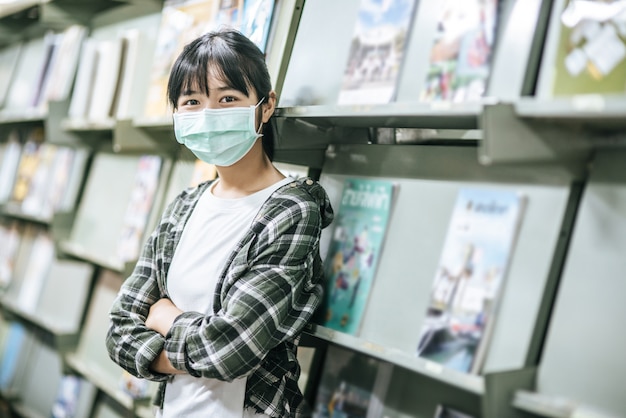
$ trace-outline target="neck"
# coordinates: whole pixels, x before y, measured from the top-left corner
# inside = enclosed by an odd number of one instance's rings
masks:
[[[249,195],[268,187],[273,184],[285,178],[274,166],[264,152],[262,146],[260,138],[248,153],[239,161],[231,166],[225,167],[217,167],[220,181],[212,191],[216,196],[224,198],[235,198]]]

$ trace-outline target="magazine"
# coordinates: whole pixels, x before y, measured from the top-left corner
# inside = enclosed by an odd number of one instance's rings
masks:
[[[127,371],[123,369],[122,374],[120,381],[120,387],[122,391],[126,393],[132,397],[136,399],[145,398],[150,395],[149,390],[149,385],[150,381],[140,378],[136,377],[132,375]]]
[[[349,53],[338,99],[338,105],[355,104],[381,104],[390,102],[394,99],[397,82],[404,56],[410,28],[417,0],[361,0]]]
[[[144,155],[139,158],[138,168],[135,177],[134,185],[127,209],[125,213],[118,246],[118,257],[121,262],[126,262],[134,260],[138,257],[141,242],[151,209],[154,202],[156,192],[158,185],[161,166],[161,157],[150,155]]]
[[[583,6],[579,0],[554,1],[554,27],[549,34],[547,51],[551,51],[554,44],[554,53],[545,57],[546,64],[542,66],[539,83],[540,93],[549,96],[562,96],[592,94],[626,94],[626,26],[624,18],[624,5],[617,1],[602,1],[598,0],[586,1]],[[549,91],[545,92],[544,84],[549,85]]]
[[[450,221],[432,287],[428,309],[420,334],[417,353],[420,357],[462,372],[479,373],[493,323],[496,307],[513,249],[526,199],[516,192],[502,189],[463,189],[459,190]]]
[[[156,41],[155,51],[153,59],[144,115],[150,118],[161,118],[166,117],[172,112],[168,107],[166,91],[170,70],[175,60],[186,44],[215,27],[220,0],[165,0],[161,15],[161,21]]]
[[[345,181],[328,255],[325,261],[325,270],[326,278],[324,326],[350,334],[357,334],[380,257],[392,206],[393,194],[395,186],[392,182],[384,180],[359,178],[352,178]]]
[[[383,363],[367,356],[338,346],[329,346],[326,354],[314,405],[313,418],[365,418],[369,416],[374,416],[373,411],[380,401],[381,393],[377,391],[385,392],[388,385],[388,379],[391,369],[387,363]]]
[[[83,379],[79,376],[66,374],[62,376],[57,392],[57,396],[51,409],[51,418],[71,418],[76,416]]]
[[[480,100],[486,92],[487,80],[490,72],[498,12],[498,0],[444,0],[442,11],[437,27],[435,38],[430,53],[430,64],[426,81],[421,93],[421,101],[440,101],[463,102]]]
[[[241,32],[257,45],[261,51],[265,51],[266,49],[269,32],[275,7],[276,0],[245,0],[243,8],[243,15],[241,25]]]
[[[19,221],[15,220],[11,221],[0,221],[0,240],[3,244],[0,247],[0,289],[3,289],[9,286],[13,278],[16,261],[21,238],[22,227]]]

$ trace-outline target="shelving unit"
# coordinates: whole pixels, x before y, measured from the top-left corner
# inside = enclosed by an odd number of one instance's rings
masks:
[[[351,176],[392,180],[399,188],[382,255],[359,333],[353,336],[313,323],[306,329],[301,345],[318,350],[308,370],[306,398],[313,403],[322,360],[329,346],[337,346],[391,365],[391,375],[379,407],[388,418],[431,417],[438,404],[452,405],[477,417],[614,417],[626,415],[624,389],[626,337],[615,320],[626,314],[622,301],[626,219],[626,94],[546,97],[540,75],[554,51],[559,13],[567,1],[502,0],[489,81],[484,97],[473,102],[419,101],[419,93],[427,73],[428,54],[436,29],[438,2],[418,1],[393,102],[382,104],[338,105],[337,100],[359,2],[328,0],[279,0],[267,61],[279,100],[273,123],[276,162],[304,166],[325,187],[335,208],[339,207],[343,181]],[[46,143],[86,149],[90,153],[76,207],[45,218],[27,215],[7,204],[0,206],[0,217],[48,231],[54,237],[57,264],[44,286],[44,298],[34,310],[24,309],[15,302],[21,278],[0,291],[0,320],[22,323],[29,334],[20,363],[20,378],[0,390],[0,400],[8,401],[16,412],[25,417],[47,416],[63,372],[80,375],[93,388],[82,410],[94,417],[151,416],[150,397],[135,399],[118,387],[121,370],[109,360],[103,343],[107,311],[124,277],[134,268],[135,260],[120,260],[115,253],[122,217],[131,195],[131,178],[140,155],[157,155],[163,161],[157,189],[141,241],[151,232],[163,207],[189,184],[195,157],[175,141],[171,117],[149,118],[140,114],[124,119],[68,118],[69,100],[49,102],[46,108],[0,107],[0,142],[12,128],[44,127]],[[464,186],[516,190],[529,198],[482,371],[478,374],[461,373],[416,356],[419,330],[456,192]],[[163,0],[22,0],[0,10],[0,48],[24,42],[28,62],[19,68],[24,72],[42,54],[43,35],[77,23],[86,25],[95,39],[111,39],[128,27],[139,27],[154,41]],[[49,376],[39,382],[22,366],[28,361],[45,369]],[[325,258],[333,229],[322,232],[321,254]],[[77,304],[58,306],[65,290],[76,296]],[[67,273],[72,268],[81,269],[80,279]],[[0,368],[4,342],[0,333]]]

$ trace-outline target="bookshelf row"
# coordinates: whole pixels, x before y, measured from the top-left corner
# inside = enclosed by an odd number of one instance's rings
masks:
[[[150,397],[156,387],[132,379],[110,361],[103,344],[108,310],[119,287],[134,266],[138,249],[164,207],[181,190],[215,176],[214,168],[201,165],[175,143],[170,115],[165,105],[163,76],[187,35],[171,16],[185,16],[186,27],[202,31],[227,22],[245,29],[245,21],[231,18],[269,3],[266,15],[256,9],[270,72],[280,100],[274,121],[277,165],[287,176],[312,176],[326,188],[336,211],[341,208],[350,185],[389,187],[387,219],[374,246],[375,233],[361,234],[338,221],[323,233],[322,251],[329,270],[337,253],[342,260],[328,290],[329,304],[343,310],[351,292],[362,295],[356,328],[346,329],[347,318],[318,320],[305,331],[301,349],[304,364],[301,385],[317,417],[329,417],[344,398],[355,416],[409,417],[478,416],[612,417],[626,414],[621,393],[626,366],[621,357],[626,341],[614,320],[625,313],[620,299],[626,205],[623,144],[626,125],[626,37],[618,2],[581,2],[574,0],[392,1],[374,5],[364,1],[292,0],[231,2],[227,10],[216,0],[83,2],[54,0],[22,1],[0,13],[0,398],[22,416],[47,416],[68,399],[74,416],[151,416]],[[480,273],[491,284],[483,289],[468,278],[465,286],[436,285],[459,195],[467,191],[522,196],[523,207],[499,272],[487,274],[482,249],[455,260],[477,281]],[[464,365],[480,350],[480,364],[468,370],[419,353],[425,323],[432,322],[437,292],[455,292],[472,324],[461,322],[434,334],[458,343],[477,338],[483,345],[465,349]],[[373,243],[367,252],[357,245],[362,241]],[[389,23],[368,28],[372,21]]]
[[[431,414],[442,404],[475,416],[507,416],[540,410],[543,416],[562,416],[563,410],[598,410],[611,417],[609,407],[620,412],[616,394],[605,388],[602,399],[575,391],[561,380],[562,369],[550,370],[555,364],[538,363],[538,358],[580,339],[576,334],[558,338],[547,347],[541,344],[554,320],[572,313],[549,315],[558,288],[580,281],[577,268],[573,278],[562,277],[562,263],[593,263],[597,253],[611,243],[596,249],[592,255],[575,233],[594,234],[575,223],[594,215],[587,213],[605,199],[594,194],[584,196],[580,183],[586,181],[584,172],[574,176],[569,170],[553,165],[487,167],[478,163],[472,146],[395,146],[354,144],[336,146],[327,157],[319,179],[341,216],[347,181],[369,183],[388,182],[396,188],[382,247],[376,254],[375,272],[369,273],[361,266],[362,279],[370,273],[370,289],[362,306],[361,324],[352,331],[336,323],[320,321],[308,328],[303,346],[319,347],[328,345],[325,358],[332,362],[330,347],[338,347],[369,360],[385,364],[392,376],[402,376],[414,390],[439,388],[428,400],[408,405],[387,390],[381,405],[388,413]],[[26,220],[12,212],[2,215],[3,242],[15,243],[13,254],[3,255],[2,266],[14,266],[1,300],[3,316],[28,331],[40,351],[51,347],[60,360],[46,363],[52,368],[71,371],[104,393],[109,401],[126,410],[149,411],[147,398],[135,399],[120,388],[124,373],[109,360],[103,342],[109,306],[133,262],[115,263],[103,255],[110,249],[115,214],[111,193],[102,193],[105,183],[127,182],[141,157],[134,156],[125,176],[112,176],[124,166],[110,153],[95,153],[68,235],[55,246],[48,224]],[[526,202],[506,273],[501,271],[501,287],[491,329],[483,335],[488,344],[482,366],[473,372],[417,354],[421,325],[426,319],[438,266],[445,244],[446,231],[452,219],[457,193],[467,189],[524,195]],[[179,161],[172,165],[166,187],[158,188],[163,197],[152,202],[170,202],[173,192],[200,180],[194,172],[195,162]],[[590,180],[588,190],[605,189],[603,176],[613,176],[614,167],[624,163],[623,154],[613,153],[597,161],[606,173]],[[4,337],[2,360],[20,365],[20,373],[27,373],[33,359],[15,362],[6,353],[30,351],[10,349],[19,339]],[[32,402],[20,385],[27,381],[14,375],[2,395],[12,400],[20,392],[26,404]],[[326,265],[331,267],[329,252],[341,226],[341,222],[323,235]],[[580,368],[595,366],[595,346],[590,341],[586,355],[578,359]],[[549,393],[532,392],[542,369],[548,385],[555,385]],[[602,372],[595,372],[605,379],[619,379],[612,370],[618,365],[612,364]],[[97,228],[92,219],[109,219],[107,230]],[[585,253],[585,257],[566,258],[568,248]],[[92,220],[90,234],[72,232],[85,226]],[[59,388],[62,374],[58,370],[55,381],[48,388]],[[475,271],[482,270],[480,257],[473,259]],[[94,253],[71,250],[80,244]],[[108,200],[105,205],[93,195],[99,193]],[[344,226],[342,234],[357,234]],[[616,308],[599,304],[595,310]],[[314,369],[309,382],[323,369]],[[326,290],[332,296],[334,279]],[[476,289],[465,296],[479,297]],[[345,269],[354,268],[347,259]],[[319,383],[314,394],[321,396]],[[125,197],[119,200],[129,203],[132,199]],[[388,388],[399,384],[393,379]],[[618,211],[611,216],[621,219]]]
[[[575,14],[576,1],[561,0],[552,2],[503,0],[435,3],[396,0],[385,10],[367,9],[356,1],[337,4],[331,1],[307,2],[300,0],[238,2],[240,20],[232,20],[233,10],[220,9],[216,0],[155,4],[138,17],[124,19],[119,16],[132,15],[137,2],[117,2],[116,7],[95,15],[89,25],[75,23],[39,37],[20,39],[0,49],[3,64],[0,73],[0,122],[4,124],[47,118],[49,102],[62,102],[65,107],[61,120],[53,121],[65,131],[84,136],[87,132],[115,132],[118,121],[143,131],[171,135],[171,118],[164,99],[167,69],[184,41],[193,36],[196,25],[205,30],[229,24],[244,30],[247,16],[262,5],[268,8],[260,25],[265,29],[258,45],[267,49],[268,65],[279,99],[278,115],[323,127],[446,129],[470,130],[490,127],[483,140],[505,150],[500,130],[486,121],[487,109],[504,105],[513,107],[513,117],[531,129],[555,121],[565,125],[561,137],[582,128],[589,132],[587,139],[600,147],[624,129],[624,41],[620,17],[601,2],[571,22],[561,17]],[[174,23],[172,16],[186,15],[191,29],[183,30]],[[445,93],[426,93],[435,78],[444,84]],[[325,16],[336,15],[326,31],[320,32],[317,23]],[[480,148],[489,162],[499,162],[499,155],[490,155],[491,145]],[[602,41],[615,47],[612,53],[593,47]],[[539,136],[540,142],[555,142],[549,134]],[[39,2],[63,5],[64,1]],[[532,153],[527,158],[543,158]],[[575,51],[563,58],[564,51]],[[321,66],[318,57],[325,57]]]

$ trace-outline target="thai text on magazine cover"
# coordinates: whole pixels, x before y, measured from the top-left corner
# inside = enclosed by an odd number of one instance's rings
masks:
[[[345,181],[337,219],[325,265],[327,285],[326,292],[326,306],[325,326],[350,334],[355,334],[359,327],[379,260],[391,210],[394,187],[392,181],[350,178]]]

